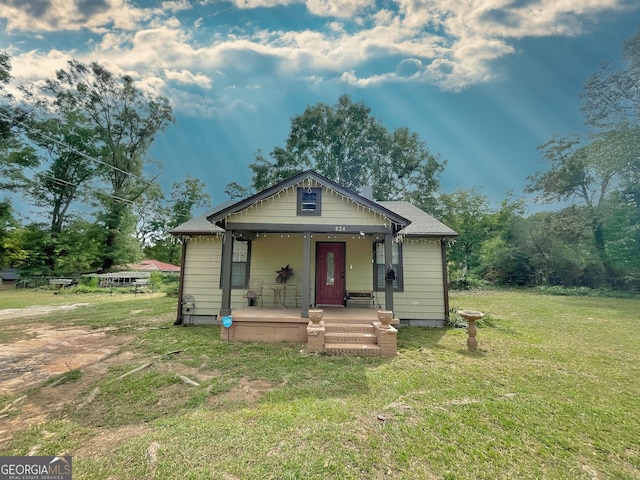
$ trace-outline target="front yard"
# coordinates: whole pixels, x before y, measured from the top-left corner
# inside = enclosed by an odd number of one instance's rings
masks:
[[[451,307],[481,310],[487,315],[478,331],[479,352],[467,352],[465,329],[436,330],[402,327],[398,339],[399,354],[395,359],[357,358],[306,354],[301,345],[231,344],[219,341],[219,327],[174,327],[176,299],[155,295],[54,295],[50,292],[4,292],[0,292],[0,308],[19,308],[31,305],[75,305],[71,308],[42,310],[33,315],[0,313],[0,455],[72,455],[75,479],[203,478],[222,479],[356,479],[637,478],[640,467],[640,368],[639,299],[541,296],[531,292],[489,292],[451,295]]]

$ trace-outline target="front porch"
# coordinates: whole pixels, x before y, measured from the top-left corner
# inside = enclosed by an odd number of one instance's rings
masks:
[[[342,353],[356,355],[371,355],[396,356],[396,337],[397,331],[393,326],[385,327],[378,318],[378,310],[361,308],[322,307],[322,320],[318,323],[314,323],[307,318],[301,318],[302,308],[272,308],[246,307],[239,309],[234,309],[232,313],[232,325],[228,328],[221,326],[220,339],[228,341],[252,341],[305,343],[309,351],[317,352]],[[398,325],[398,319],[391,319],[391,325]]]

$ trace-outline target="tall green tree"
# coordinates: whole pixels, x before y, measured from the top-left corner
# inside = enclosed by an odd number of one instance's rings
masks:
[[[87,190],[83,190],[98,175],[99,167],[93,159],[99,153],[96,145],[98,141],[96,130],[87,126],[83,121],[83,117],[73,110],[68,110],[53,118],[49,112],[44,120],[30,122],[32,127],[27,130],[27,135],[47,157],[40,163],[48,165],[46,169],[37,173],[32,180],[29,192],[35,205],[44,208],[50,220],[50,230],[55,235],[60,234],[72,204],[87,194]]]
[[[449,194],[442,194],[439,199],[445,213],[442,219],[446,224],[457,232],[458,236],[449,251],[448,257],[450,262],[451,278],[464,287],[468,282],[469,273],[477,273],[480,263],[480,256],[482,245],[489,233],[490,228],[488,214],[490,210],[490,203],[489,198],[475,187],[469,190],[458,189]]]
[[[0,268],[11,265],[14,258],[16,249],[15,244],[12,240],[12,231],[18,226],[17,222],[13,216],[12,207],[10,200],[6,199],[0,201]]]
[[[640,209],[632,213],[628,206],[640,204],[640,199],[637,195],[637,186],[640,181],[640,52],[640,31],[623,46],[623,58],[626,68],[615,70],[608,64],[591,77],[584,86],[582,94],[585,123],[594,129],[589,137],[555,137],[541,147],[542,159],[549,164],[548,170],[539,172],[529,177],[528,192],[538,193],[538,199],[544,202],[574,202],[576,206],[583,206],[580,210],[591,230],[591,249],[598,261],[591,265],[592,269],[600,273],[601,284],[616,283],[616,277],[622,274],[616,266],[621,262],[614,262],[611,250],[615,245],[615,231],[623,230],[628,223],[638,226]],[[624,211],[632,215],[627,222],[619,215],[613,213],[611,199],[624,197],[630,201],[617,204],[625,206]],[[618,228],[611,226],[612,217],[621,222]]]
[[[304,113],[293,118],[289,135],[285,147],[275,147],[268,159],[259,151],[250,167],[253,173],[252,190],[261,190],[306,169],[311,169],[355,191],[370,185],[377,200],[407,200],[431,211],[435,208],[440,174],[446,164],[429,151],[426,144],[414,133],[405,128],[390,131],[372,115],[369,107],[361,102],[354,103],[349,96],[343,94],[333,106],[322,103],[307,108]],[[238,184],[229,184],[226,191],[233,196],[246,192]]]
[[[63,112],[74,111],[82,115],[87,127],[95,129],[100,164],[99,173],[110,186],[109,195],[97,195],[103,209],[97,218],[105,230],[102,268],[108,269],[115,264],[132,260],[135,255],[134,240],[135,222],[131,210],[131,205],[151,183],[143,179],[144,168],[148,163],[148,151],[155,138],[174,120],[168,98],[148,94],[137,88],[129,75],[116,76],[96,62],[86,65],[75,60],[69,62],[68,70],[58,70],[55,80],[48,80],[46,89],[55,99],[55,103]]]
[[[449,194],[442,194],[440,198],[441,207],[444,212],[442,219],[446,224],[458,232],[458,236],[448,252],[450,277],[457,286],[464,288],[470,285],[473,279],[482,279],[498,283],[513,284],[522,284],[527,282],[530,274],[526,260],[518,253],[516,247],[512,242],[512,227],[524,214],[524,199],[516,198],[509,192],[498,208],[492,206],[489,198],[476,187],[467,190],[458,189]]]
[[[194,209],[205,207],[210,204],[210,196],[206,191],[206,185],[200,180],[187,175],[183,181],[175,182],[172,186],[169,199],[165,200],[160,189],[152,191],[153,196],[145,195],[145,201],[136,207],[139,216],[138,229],[138,237],[144,249],[145,256],[174,264],[180,264],[180,245],[176,238],[169,234],[170,230],[192,218]]]
[[[30,110],[16,103],[11,95],[5,90],[12,80],[11,71],[11,58],[5,51],[0,51],[0,190],[9,190],[14,191],[25,187],[28,183],[28,178],[25,174],[25,169],[38,166],[38,158],[34,149],[26,144],[22,136],[22,124],[29,119]]]

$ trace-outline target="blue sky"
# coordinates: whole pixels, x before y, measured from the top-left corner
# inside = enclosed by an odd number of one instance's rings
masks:
[[[98,61],[114,72],[132,75],[141,88],[169,97],[177,119],[155,143],[150,155],[164,165],[160,181],[166,187],[188,174],[206,182],[213,204],[226,200],[222,190],[232,180],[244,185],[250,182],[249,165],[258,149],[267,154],[276,146],[284,145],[292,118],[318,102],[334,104],[342,93],[367,104],[386,128],[408,127],[449,163],[441,177],[442,191],[478,186],[497,204],[511,190],[520,195],[529,175],[541,168],[537,146],[557,135],[583,131],[579,94],[584,81],[605,61],[619,62],[622,43],[634,35],[640,24],[640,4],[635,0],[237,0],[179,0],[162,2],[146,0],[0,0],[0,48],[10,53],[17,82],[30,82],[52,77],[71,57],[84,62]]]

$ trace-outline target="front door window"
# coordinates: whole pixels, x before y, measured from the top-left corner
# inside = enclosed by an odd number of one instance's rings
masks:
[[[326,285],[331,286],[335,284],[335,259],[334,261],[335,256],[333,252],[328,252],[326,260]]]

